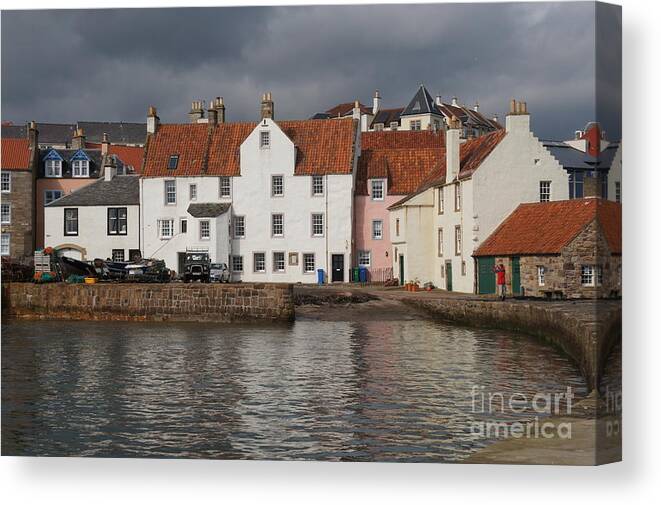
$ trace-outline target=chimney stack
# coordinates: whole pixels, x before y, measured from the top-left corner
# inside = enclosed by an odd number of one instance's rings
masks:
[[[354,100],[354,105],[352,111],[352,115],[353,119],[357,119],[360,120],[361,116],[360,102],[358,100]]]
[[[109,150],[109,146],[110,144],[108,134],[104,132],[102,137],[101,150],[102,155],[107,155]]]
[[[148,109],[147,120],[147,134],[153,134],[157,131],[160,121],[158,115],[157,117],[157,112],[156,107],[150,105]]]
[[[223,97],[216,97],[214,101],[214,107],[217,113],[217,124],[221,124],[225,123],[225,107]]]
[[[209,104],[208,113],[207,112],[208,122],[209,128],[213,128],[217,123],[218,116],[217,111],[215,107],[215,100],[211,100]]]
[[[598,174],[592,175],[594,176],[586,175],[584,178],[584,198],[600,198],[602,195],[602,177]]]
[[[452,98],[452,105],[456,107],[458,107],[458,99],[456,96]]]
[[[460,121],[454,115],[449,122],[449,127],[446,131],[446,180],[452,181],[458,179],[460,168],[460,136],[461,132],[460,125]]]
[[[117,170],[115,160],[113,155],[106,155],[104,158],[104,181],[110,181],[116,176]]]
[[[191,105],[191,109],[189,113],[189,117],[190,123],[196,123],[204,117],[204,112],[202,102],[199,100],[194,100]]]
[[[473,109],[475,112],[479,112],[479,103],[480,102],[476,101],[474,106]]]
[[[437,94],[435,98],[435,104],[438,106],[442,106],[442,98],[440,94]]]
[[[35,121],[30,121],[28,128],[28,136],[29,146],[30,150],[38,149],[38,132],[37,127]]]
[[[85,136],[82,128],[76,128],[72,141],[72,149],[84,149],[85,147]]]
[[[373,100],[373,104],[372,115],[376,115],[380,109],[380,105],[381,99],[380,95],[379,90],[376,90],[374,96]]]
[[[266,92],[268,93],[263,94],[261,104],[261,119],[266,119],[266,118],[274,120],[274,104],[271,92]]]
[[[514,98],[510,102],[510,110],[506,118],[506,132],[511,132],[515,131],[524,132],[530,132],[530,117],[527,108],[527,102],[517,102]]]

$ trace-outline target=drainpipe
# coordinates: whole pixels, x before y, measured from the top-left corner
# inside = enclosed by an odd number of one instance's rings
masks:
[[[328,178],[328,174],[325,174],[325,217],[324,221],[325,231],[325,246],[326,268],[326,276],[331,275],[332,279],[332,273],[328,267],[331,263],[330,264],[329,249],[329,229],[328,224],[329,220],[328,209],[328,199],[329,189]]]

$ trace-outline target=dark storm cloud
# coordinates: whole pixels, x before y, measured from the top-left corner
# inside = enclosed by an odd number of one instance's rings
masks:
[[[230,120],[252,120],[257,116],[259,95],[269,89],[276,99],[276,118],[302,118],[341,102],[358,99],[370,105],[374,89],[380,89],[385,106],[405,106],[420,82],[450,100],[453,95],[470,106],[479,99],[482,111],[503,115],[511,97],[528,101],[536,134],[546,137],[565,137],[595,117],[595,13],[593,3],[549,4],[468,4],[289,7],[2,12],[2,119],[54,121],[97,120],[143,120],[148,104],[155,104],[163,121],[185,121],[190,101],[224,95]]]

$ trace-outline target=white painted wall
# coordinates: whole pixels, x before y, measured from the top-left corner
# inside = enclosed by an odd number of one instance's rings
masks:
[[[187,213],[190,203],[204,203],[231,202],[231,199],[223,199],[219,197],[220,177],[201,177],[141,178],[140,193],[141,197],[143,230],[142,245],[143,256],[163,259],[168,267],[178,272],[178,253],[183,252],[190,248],[202,248],[208,250],[212,262],[228,262],[230,248],[229,239],[229,222],[231,210],[215,218],[196,218]],[[160,239],[158,224],[160,219],[173,219],[175,234],[171,239]],[[177,199],[175,204],[165,204],[165,180],[172,180],[176,182]],[[210,220],[210,239],[200,239],[200,224],[202,220]],[[197,184],[197,198],[192,201],[189,197],[189,188],[191,184]],[[187,219],[187,233],[181,233],[181,219]]]
[[[312,176],[294,175],[295,155],[295,146],[274,121],[267,119],[262,121],[241,145],[241,176],[234,179],[233,215],[245,216],[246,238],[232,240],[232,254],[243,256],[244,274],[233,274],[234,278],[246,281],[262,281],[316,283],[317,279],[316,273],[303,274],[303,253],[315,253],[315,269],[323,268],[328,274],[332,254],[344,254],[344,280],[349,281],[349,270],[352,265],[352,239],[354,174],[324,176],[325,187],[324,196],[312,196]],[[273,252],[285,252],[287,260],[290,252],[298,254],[298,266],[292,266],[287,263],[285,272],[273,272]],[[311,213],[323,213],[325,217],[325,237],[312,237]],[[271,216],[274,212],[284,214],[284,237],[271,237]],[[271,196],[271,175],[282,175],[284,179],[284,197]],[[253,252],[266,252],[266,273],[253,272]],[[260,131],[271,131],[270,149],[261,149],[259,143]]]
[[[57,247],[64,244],[73,244],[86,250],[86,254],[81,259],[90,260],[96,258],[105,259],[111,257],[112,249],[124,249],[125,259],[129,259],[129,249],[140,249],[139,238],[140,231],[139,216],[139,205],[119,205],[117,206],[79,206],[61,207],[45,206],[44,211],[44,242],[45,246]],[[127,207],[127,235],[107,235],[107,212],[109,207]],[[64,208],[78,208],[79,229],[77,236],[64,235]],[[78,257],[72,253],[71,256]]]
[[[397,248],[406,251],[414,270],[407,272],[408,281],[417,276],[422,283],[430,281],[436,286],[445,289],[447,280],[444,273],[446,260],[452,262],[453,291],[472,293],[475,289],[475,266],[472,253],[520,203],[539,201],[539,183],[543,180],[551,181],[551,200],[568,200],[568,174],[543,146],[530,130],[529,115],[508,116],[506,122],[507,134],[484,161],[470,179],[461,181],[461,211],[455,211],[454,198],[454,180],[444,186],[445,196],[444,214],[438,214],[438,188],[433,188],[405,203],[405,207],[411,207],[422,201],[431,203],[430,220],[408,221]],[[462,243],[460,254],[455,254],[455,228],[461,225]],[[438,228],[443,228],[443,257],[438,257],[437,240]],[[391,211],[391,227],[396,216],[408,216],[405,210]],[[419,226],[425,227],[426,239],[421,239],[417,231],[411,234]],[[461,262],[465,262],[464,274]]]

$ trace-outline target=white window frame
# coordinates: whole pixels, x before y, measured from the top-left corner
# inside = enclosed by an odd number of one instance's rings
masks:
[[[275,174],[271,176],[271,196],[277,198],[284,197],[285,190],[285,186],[284,175]],[[276,180],[280,181],[279,182],[279,192],[276,192]]]
[[[456,225],[455,228],[455,256],[460,256],[462,251],[462,229],[461,225]]]
[[[443,257],[444,253],[444,242],[443,229],[444,228],[440,227],[437,230],[437,256],[439,257]]]
[[[358,266],[366,267],[370,267],[371,265],[371,251],[369,250],[359,250],[357,255],[358,257]]]
[[[286,255],[284,251],[273,251],[272,256],[272,267],[274,273],[286,273]],[[279,258],[281,254],[282,268],[278,268]],[[275,258],[278,256],[278,259]]]
[[[46,160],[45,165],[45,178],[62,178],[62,160]]]
[[[115,262],[124,262],[125,260],[125,250],[123,249],[112,249],[111,252],[111,259]],[[115,253],[120,252],[121,250],[121,259],[117,259],[115,256]]]
[[[231,178],[227,176],[222,176],[219,180],[219,198],[231,198]]]
[[[438,188],[438,214],[444,214],[445,210],[445,207],[444,202],[445,204],[444,195],[444,186],[443,188],[442,186]]]
[[[85,178],[89,177],[89,160],[74,160],[72,163],[72,178]]]
[[[1,203],[0,212],[0,224],[11,224],[11,204],[8,202],[3,202]],[[6,208],[6,213],[5,211]]]
[[[175,236],[174,223],[174,219],[168,218],[163,219],[159,219],[157,222],[158,231],[158,235],[161,240],[168,240]],[[163,234],[164,228],[164,223],[169,223],[169,234]]]
[[[316,261],[315,254],[313,253],[303,253],[302,263],[303,271],[304,274],[314,274],[316,270]],[[310,259],[311,256],[312,262],[312,268],[308,270],[308,264],[306,260]]]
[[[177,187],[176,180],[172,179],[168,179],[164,181],[164,201],[165,205],[177,205]],[[174,201],[169,201],[170,193],[174,196]],[[172,185],[173,191],[171,192],[167,191],[170,184]]]
[[[592,287],[596,286],[596,270],[595,265],[581,265],[581,285],[584,286]]]
[[[11,171],[0,171],[0,191],[3,193],[11,193]]]
[[[539,202],[547,202],[551,201],[551,191],[552,181],[547,180],[543,180],[539,182]]]
[[[62,197],[63,196],[63,192],[62,190],[58,190],[48,189],[49,190],[44,190],[44,205],[46,205]],[[49,192],[50,193],[52,198],[54,193],[59,193],[59,195],[57,198],[53,198],[49,199],[48,196]]]
[[[311,213],[311,237],[323,237],[325,234],[325,218],[324,213]],[[315,227],[318,227],[321,226],[321,233],[315,233]],[[315,220],[320,218],[321,223],[315,223]]]
[[[0,237],[0,255],[5,256],[9,256],[11,253],[11,233],[2,233]]]
[[[265,273],[266,271],[266,256],[265,252],[253,252],[253,272],[256,273]],[[260,256],[263,262],[263,266],[262,269],[258,269],[257,266],[257,257]]]
[[[325,192],[324,175],[313,175],[311,178],[312,192],[312,196],[323,196]],[[317,190],[320,188],[320,191]]]
[[[461,211],[462,199],[462,197],[461,184],[458,182],[454,184],[454,202],[455,212],[457,212]]]
[[[80,216],[79,209],[74,207],[64,208],[63,212],[64,226],[64,236],[79,236],[79,227],[80,223],[79,222]],[[67,211],[75,209],[75,232],[71,231],[71,232],[67,230]]]
[[[211,236],[210,225],[210,220],[200,220],[199,223],[199,234],[200,240],[210,240]],[[205,227],[206,225],[206,229],[205,231]],[[205,233],[206,230],[206,235]]]
[[[259,143],[260,149],[270,149],[271,145],[271,141],[270,132],[269,130],[261,130],[260,133],[259,139]]]
[[[383,220],[378,219],[376,220],[372,220],[372,239],[375,240],[383,240]],[[377,224],[379,225],[377,228]],[[377,233],[378,230],[378,235]]]
[[[195,183],[190,183],[189,186],[189,200],[192,201],[196,201],[197,199],[197,184]]]
[[[246,235],[245,216],[241,215],[233,216],[233,220],[232,224],[233,232],[232,234],[234,239],[243,239]],[[240,227],[236,225],[239,220],[241,223],[242,234],[238,235],[237,231]]]
[[[244,270],[243,256],[241,255],[232,255],[231,260],[231,266],[232,272],[238,272],[242,273]],[[237,267],[237,263],[240,263],[240,269],[235,267]]]
[[[284,213],[272,213],[271,216],[271,236],[274,238],[283,238],[285,234],[285,222]],[[276,226],[279,226],[281,229],[280,233],[276,233]],[[280,217],[280,223],[276,225],[276,219]]]
[[[417,119],[419,120],[411,120],[409,124],[410,130],[415,131],[421,131],[421,120]]]
[[[546,267],[542,265],[538,265],[537,268],[537,272],[538,286],[542,287],[545,286]]]
[[[386,183],[385,179],[371,179],[370,190],[371,188],[371,199],[374,201],[384,201],[386,194]],[[375,190],[377,187],[380,193],[380,196],[374,196],[378,194]]]

